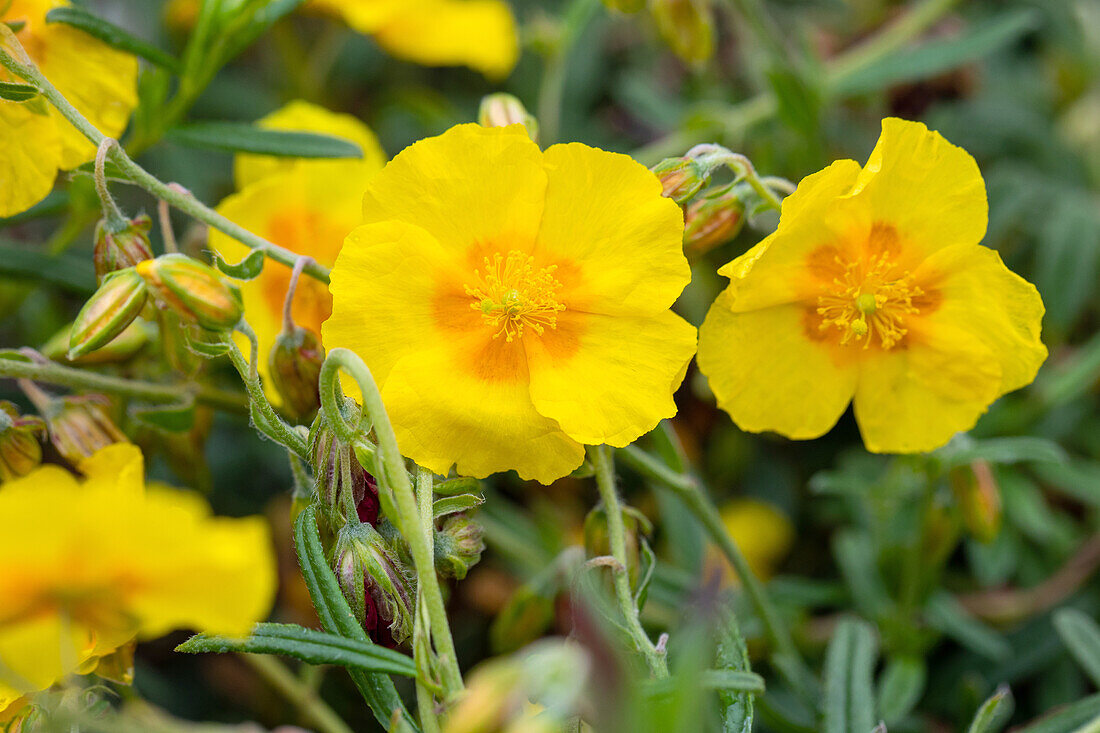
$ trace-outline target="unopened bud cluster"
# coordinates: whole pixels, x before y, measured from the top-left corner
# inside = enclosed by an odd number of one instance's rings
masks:
[[[52,402],[45,412],[51,442],[63,458],[75,466],[102,448],[115,443],[128,442],[127,436],[115,425],[110,413],[111,402],[101,394],[60,397]]]
[[[325,354],[320,338],[311,330],[294,325],[288,330],[284,329],[278,336],[269,354],[269,372],[272,383],[284,402],[284,411],[296,420],[307,421],[316,413],[320,405],[319,390],[319,377]]]
[[[689,256],[698,256],[736,237],[743,227],[744,221],[744,204],[736,194],[729,192],[716,196],[703,198],[692,202],[685,211],[685,226],[683,239],[685,251]]]
[[[522,124],[526,129],[528,134],[533,141],[538,142],[539,127],[537,119],[529,113],[520,100],[514,96],[506,93],[496,93],[484,97],[481,102],[478,115],[478,124],[487,127],[503,127],[515,124]]]
[[[94,239],[95,243],[93,257],[97,279],[101,284],[106,276],[114,272],[136,266],[140,263],[153,258],[151,246],[148,235],[153,221],[146,215],[141,215],[127,222],[126,227],[116,232],[112,232],[106,220],[101,220],[97,225]]]
[[[42,457],[41,440],[46,434],[46,423],[40,418],[32,416],[21,416],[13,403],[6,401],[0,401],[0,482],[8,481],[26,475],[41,463]]]
[[[415,583],[406,563],[400,559],[397,550],[370,523],[346,524],[340,531],[336,540],[334,558],[335,571],[344,594],[365,631],[378,643],[390,646],[401,644],[412,635]]]

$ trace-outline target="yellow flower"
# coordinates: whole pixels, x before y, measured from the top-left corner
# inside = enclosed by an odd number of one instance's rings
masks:
[[[759,578],[766,579],[770,577],[778,564],[790,550],[794,537],[794,529],[788,517],[771,504],[753,499],[743,498],[730,501],[721,508],[721,518],[727,532],[740,548],[753,573]],[[727,582],[736,583],[738,578],[725,559],[712,548],[708,555],[708,566],[722,569],[723,576]]]
[[[114,138],[121,135],[137,102],[136,84],[138,68],[137,60],[68,25],[57,23],[46,24],[45,17],[50,9],[70,4],[62,0],[13,0],[10,4],[0,1],[0,22],[15,24],[17,37],[31,59],[64,96],[104,134]],[[51,190],[58,171],[75,168],[94,156],[95,147],[51,106],[37,97],[27,102],[0,101],[0,185],[0,217],[10,216],[25,210],[42,200]],[[7,71],[0,68],[0,81],[17,81]]]
[[[105,447],[81,464],[83,482],[56,466],[44,466],[0,489],[0,698],[0,711],[26,693],[46,688],[72,672],[92,672],[99,660],[134,638],[156,637],[178,627],[241,636],[268,613],[274,592],[274,564],[267,527],[262,518],[232,519],[212,517],[204,501],[195,494],[144,486],[141,453],[129,443]]]
[[[778,231],[718,271],[732,281],[712,307],[700,332],[699,363],[722,407],[744,431],[774,431],[798,440],[820,436],[829,430],[852,401],[866,447],[873,452],[922,452],[940,447],[957,431],[968,430],[995,399],[1032,381],[1047,352],[1039,338],[1043,306],[1036,288],[1006,268],[995,251],[979,245],[988,221],[984,183],[974,158],[922,124],[890,118],[883,121],[881,137],[866,166],[844,159],[803,180],[795,193],[784,201]]]
[[[373,37],[381,47],[396,56],[429,66],[466,65],[492,78],[501,78],[508,75],[518,60],[519,48],[515,20],[507,3],[502,0],[312,0],[311,7],[340,16],[353,30]]]
[[[361,222],[361,200],[368,181],[383,167],[386,157],[372,131],[352,116],[335,113],[298,100],[260,121],[262,127],[330,134],[350,140],[363,148],[363,159],[292,159],[240,154],[235,161],[235,175],[239,192],[220,203],[218,211],[241,226],[297,253],[310,256],[324,266],[332,266],[347,234]],[[282,308],[291,272],[288,267],[268,259],[259,278],[240,283],[247,319],[257,333],[261,349],[260,372],[267,377],[267,355],[282,327]],[[321,324],[331,312],[331,298],[325,285],[309,277],[300,278],[292,313],[298,325],[320,334]],[[248,247],[215,230],[210,231],[210,246],[234,263],[249,253]],[[280,398],[269,390],[272,400]]]
[[[682,380],[695,347],[695,329],[668,309],[691,278],[681,247],[682,217],[679,207],[662,196],[659,179],[629,157],[576,144],[556,145],[542,153],[520,125],[498,128],[462,125],[408,147],[371,181],[363,203],[364,225],[350,234],[332,272],[333,313],[322,330],[325,348],[349,347],[365,360],[379,384],[403,452],[424,466],[445,475],[456,462],[460,473],[479,477],[509,469],[548,484],[581,464],[584,444],[625,445],[677,411],[671,395]]]

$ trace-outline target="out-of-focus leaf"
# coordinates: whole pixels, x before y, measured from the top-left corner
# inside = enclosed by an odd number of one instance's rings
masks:
[[[822,101],[822,96],[819,90],[810,84],[801,76],[788,69],[772,69],[768,74],[768,78],[778,103],[778,115],[787,124],[807,139],[814,139],[818,134]]]
[[[1100,273],[1100,220],[1092,197],[1083,195],[1066,195],[1056,199],[1052,209],[1046,213],[1036,250],[1036,265],[1033,281],[1041,294],[1046,308],[1043,327],[1061,332],[1068,330],[1074,323],[1091,296],[1097,292],[1097,280]]]
[[[1050,713],[1022,727],[1015,729],[1013,733],[1074,733],[1079,727],[1088,723],[1100,714],[1100,694],[1095,694]]]
[[[1094,620],[1077,609],[1068,608],[1058,611],[1053,618],[1053,624],[1069,652],[1092,681],[1094,685],[1100,686],[1100,628]]]
[[[1027,436],[1017,436],[975,440],[961,437],[935,452],[946,469],[969,464],[977,460],[984,460],[991,463],[1010,464],[1025,462],[1063,462],[1067,460],[1066,452],[1056,442],[1042,438]]]
[[[189,398],[181,402],[168,405],[160,405],[135,409],[133,413],[135,418],[153,427],[170,432],[187,432],[194,426],[195,410],[194,400]]]
[[[44,282],[81,296],[87,296],[96,291],[96,281],[90,260],[62,255],[58,256],[51,256],[37,250],[0,243],[0,275],[26,280]]]
[[[1100,506],[1100,462],[1076,458],[1066,463],[1049,463],[1036,465],[1033,470],[1044,483],[1071,497],[1095,507]]]
[[[1013,698],[1010,689],[1002,684],[995,693],[984,702],[978,710],[968,729],[968,733],[995,733],[1003,728],[1010,716],[1013,708]]]
[[[845,618],[839,623],[827,648],[825,661],[824,720],[826,733],[852,733],[858,731],[870,731],[875,725],[875,699],[872,683],[872,673],[877,652],[877,640],[874,630],[867,622],[852,618]]]
[[[911,50],[895,53],[854,73],[844,75],[829,90],[838,95],[862,94],[898,84],[932,77],[984,57],[1013,42],[1037,24],[1037,14],[1026,9],[1006,15],[950,40],[930,42]]]
[[[765,681],[761,676],[751,672],[728,670],[708,670],[703,673],[701,683],[709,689],[733,692],[747,692],[759,694],[763,694],[765,687]]]
[[[881,676],[878,687],[878,709],[885,723],[891,725],[899,721],[911,712],[923,694],[927,678],[927,666],[923,658],[912,656],[898,656],[889,660]]]
[[[1006,640],[995,631],[970,614],[951,596],[945,592],[938,592],[931,598],[925,608],[925,619],[928,624],[972,651],[995,661],[1006,660],[1011,654],[1011,648]]]
[[[643,609],[648,598],[649,589],[653,579],[657,561],[656,555],[649,544],[645,537],[639,537],[640,553],[640,566],[637,585],[635,592],[635,604],[639,610]]]
[[[721,614],[722,622],[721,627],[718,631],[719,637],[716,662],[720,670],[742,674],[750,672],[750,663],[746,646],[736,617],[730,609],[725,608]],[[724,733],[751,733],[754,713],[754,699],[750,691],[737,691],[727,688],[719,688],[718,698],[722,709],[721,716]]]
[[[847,529],[839,532],[835,535],[833,543],[833,553],[840,571],[850,590],[855,606],[869,616],[873,617],[883,612],[890,607],[892,603],[875,562],[876,555],[874,545],[870,537],[866,534],[857,530]]]
[[[179,71],[181,67],[179,61],[166,52],[147,42],[134,36],[124,29],[98,17],[78,6],[72,5],[53,8],[47,15],[47,23],[62,23],[76,28],[102,41],[108,45],[142,58],[152,63],[175,72]]]
[[[166,139],[185,146],[236,153],[243,152],[284,157],[309,158],[362,158],[363,152],[357,144],[339,137],[315,133],[260,128],[252,124],[231,122],[204,122],[173,128],[166,135]]]
[[[253,250],[237,264],[232,264],[227,261],[217,252],[213,253],[214,265],[224,274],[237,280],[252,280],[260,275],[265,263],[265,256],[262,250]]]
[[[1047,407],[1053,407],[1070,402],[1093,388],[1100,376],[1100,333],[1093,336],[1066,358],[1041,372],[1036,382],[1036,390]]]

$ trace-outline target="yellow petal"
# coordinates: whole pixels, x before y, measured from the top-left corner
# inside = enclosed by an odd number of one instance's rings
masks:
[[[988,211],[985,186],[976,161],[967,151],[950,143],[937,132],[928,130],[925,124],[888,117],[882,121],[881,135],[851,194],[865,200],[877,218],[894,226],[904,238],[927,254],[955,244],[976,244],[981,241],[987,227]]]
[[[9,217],[26,210],[46,197],[52,189],[61,160],[61,144],[54,119],[48,115],[37,114],[28,104],[0,100],[0,149],[4,150],[0,158],[0,217]]]
[[[76,671],[87,658],[90,649],[88,632],[72,619],[53,614],[41,614],[36,616],[14,619],[0,625],[0,685],[23,694],[47,688],[55,682]]]
[[[796,439],[815,438],[827,432],[844,412],[855,391],[858,367],[851,357],[826,342],[812,339],[805,324],[805,310],[801,305],[789,304],[743,313],[733,311],[729,302],[735,297],[727,290],[713,304],[700,331],[698,361],[700,369],[708,378],[719,405],[741,429],[752,432],[772,431]]]
[[[919,281],[933,281],[942,296],[942,302],[936,310],[917,324],[920,329],[935,329],[941,324],[952,324],[967,331],[972,338],[984,344],[1000,365],[1002,380],[998,396],[1030,384],[1048,354],[1040,339],[1044,308],[1041,297],[1034,286],[1007,268],[996,251],[982,246],[961,245],[941,250],[927,260],[915,274]]]
[[[389,18],[400,11],[403,5],[413,0],[311,0],[308,4],[309,9],[330,14],[342,18],[347,25],[360,33],[367,34],[372,34]]]
[[[578,442],[592,445],[607,444],[622,447],[653,429],[661,419],[672,417],[677,409],[672,397],[683,378],[687,365],[695,351],[696,333],[694,327],[672,312],[666,310],[654,315],[632,316],[562,313],[559,317],[556,331],[547,331],[542,338],[525,340],[531,375],[531,396],[538,412],[557,421],[565,433]],[[570,348],[552,348],[564,339]]]
[[[371,181],[363,201],[363,223],[397,220],[423,228],[450,251],[464,253],[479,243],[490,245],[497,251],[528,250],[536,238],[546,190],[546,174],[542,166],[542,154],[520,125],[503,128],[484,128],[476,124],[457,125],[441,135],[414,143],[396,156]]]
[[[549,147],[544,156],[548,177],[545,208],[538,238],[538,251],[549,261],[560,261],[558,278],[563,284],[561,299],[569,309],[600,313],[654,313],[668,309],[691,279],[690,269],[682,251],[683,216],[680,209],[672,200],[662,197],[658,177],[629,157],[575,143]]]
[[[373,33],[378,43],[393,55],[431,66],[464,65],[479,71],[493,79],[505,78],[514,67],[520,54],[516,23],[508,5],[500,0],[432,0],[405,4],[400,11],[388,17]]]
[[[483,478],[493,473],[514,469],[523,478],[548,483],[571,472],[583,462],[584,447],[561,431],[556,422],[535,412],[526,379],[493,379],[473,373],[463,365],[462,352],[476,351],[484,341],[476,335],[464,342],[440,345],[432,349],[406,356],[393,367],[382,392],[402,453],[435,472],[445,476],[456,463],[459,474]],[[492,343],[497,349],[522,348],[519,344],[507,344],[501,339]],[[492,357],[482,357],[479,362],[492,362]]]
[[[137,103],[137,82],[138,62],[134,56],[117,50],[71,26],[57,23],[47,25],[38,31],[44,51],[38,61],[41,71],[82,114],[103,134],[116,139],[121,136]],[[51,108],[51,115],[55,118],[62,142],[61,168],[66,169],[74,168],[94,157],[95,146],[65,120],[58,111]]]
[[[335,113],[306,101],[296,100],[260,120],[258,126],[268,129],[310,132],[336,136],[357,144],[363,151],[362,159],[302,159],[246,154],[236,155],[234,162],[235,183],[238,190],[242,190],[250,184],[272,175],[296,171],[306,167],[315,167],[324,170],[323,176],[331,181],[341,181],[353,188],[359,180],[365,181],[384,166],[386,157],[375,135],[367,126],[351,115]]]
[[[81,462],[79,468],[85,477],[85,489],[91,491],[118,492],[125,495],[140,496],[144,490],[144,460],[139,447],[129,443],[116,443],[103,448]]]
[[[862,361],[854,401],[855,415],[868,451],[880,453],[913,453],[933,450],[947,443],[955,433],[970,429],[1000,392],[1002,374],[999,362],[987,346],[958,324],[943,322],[913,335],[908,346],[887,351],[868,351]]]
[[[800,298],[809,257],[818,248],[836,243],[850,236],[853,231],[861,231],[869,226],[871,215],[861,203],[845,198],[860,172],[859,164],[851,160],[840,160],[802,180],[794,193],[784,199],[779,226],[776,231],[739,257],[719,269],[718,273],[731,279],[727,298],[728,308],[741,312],[792,302]]]

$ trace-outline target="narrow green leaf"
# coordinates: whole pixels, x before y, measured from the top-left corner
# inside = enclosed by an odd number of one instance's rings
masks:
[[[434,493],[441,496],[452,496],[465,493],[480,493],[480,482],[476,479],[468,477],[456,477],[458,478],[447,479],[436,483],[434,487]]]
[[[993,695],[984,702],[977,712],[968,729],[968,733],[996,733],[1001,730],[1008,721],[1013,709],[1013,698],[1010,690],[1007,685],[1001,685]]]
[[[236,153],[241,152],[286,157],[309,158],[362,158],[363,152],[357,144],[339,137],[306,132],[266,129],[247,123],[225,122],[204,122],[173,128],[166,134],[166,139],[184,146]]]
[[[763,694],[765,690],[765,681],[763,677],[751,672],[731,670],[708,670],[703,673],[702,684],[709,689],[737,692],[746,692],[758,694]]]
[[[436,500],[433,504],[433,512],[435,519],[448,515],[470,510],[480,506],[485,503],[485,497],[479,494],[460,494],[455,496],[449,496]]]
[[[234,652],[284,655],[315,665],[329,664],[365,671],[416,677],[416,668],[412,659],[395,651],[367,643],[290,624],[261,623],[256,625],[248,637],[239,639],[201,634],[194,636],[176,648],[179,653],[219,653]]]
[[[1025,462],[1048,463],[1064,463],[1068,458],[1066,452],[1056,442],[1042,438],[1023,436],[1016,436],[974,441],[962,448],[956,448],[953,443],[936,452],[936,456],[940,458],[946,469],[968,464],[976,460],[983,460],[1000,464],[1012,464]]]
[[[227,261],[217,252],[213,253],[214,265],[224,274],[237,280],[251,280],[259,276],[265,264],[265,254],[260,250],[253,250],[237,264],[232,264]]]
[[[135,55],[178,74],[181,67],[180,62],[168,53],[147,42],[132,35],[127,31],[94,15],[79,6],[64,6],[51,9],[47,15],[47,22],[65,24],[76,28],[94,37],[115,48]]]
[[[1005,639],[990,627],[971,615],[946,592],[941,592],[934,595],[929,601],[925,609],[925,619],[929,626],[933,627],[972,651],[995,661],[1002,661],[1008,658],[1012,652],[1011,647]]]
[[[875,562],[876,552],[870,536],[865,532],[848,529],[837,532],[832,543],[833,554],[841,573],[849,589],[856,607],[871,618],[887,611],[893,604]]]
[[[170,432],[187,432],[194,426],[195,410],[194,398],[189,397],[181,402],[168,405],[159,405],[134,409],[133,414],[135,418],[144,423],[153,427]]]
[[[96,281],[90,258],[79,258],[62,255],[50,256],[39,250],[0,242],[0,276],[14,277],[24,281],[29,280],[51,284],[77,295],[88,296],[96,291]]]
[[[295,544],[304,578],[318,616],[325,631],[365,643],[371,642],[353,614],[339,587],[337,580],[326,562],[316,522],[315,505],[309,505],[299,516],[295,524]],[[392,710],[399,709],[410,725],[416,725],[398,695],[391,679],[387,675],[348,669],[349,674],[374,713],[376,720],[385,728],[389,727]]]
[[[1067,608],[1055,613],[1053,619],[1054,626],[1066,647],[1081,668],[1096,686],[1100,687],[1100,626],[1091,618],[1077,609]]]
[[[927,677],[927,667],[922,657],[896,656],[888,662],[880,678],[878,689],[878,709],[884,722],[889,725],[897,723],[912,711],[923,694]]]
[[[1060,708],[1020,728],[1014,729],[1014,733],[1074,733],[1080,727],[1092,721],[1096,716],[1100,715],[1100,692]]]
[[[958,37],[938,42],[931,42],[909,51],[896,53],[843,78],[830,90],[835,94],[844,96],[869,92],[893,85],[932,77],[984,57],[1015,41],[1036,24],[1037,14],[1028,9],[1006,15]]]
[[[0,99],[16,102],[23,102],[33,98],[38,95],[38,89],[32,85],[14,82],[1,81],[0,84]]]
[[[877,640],[874,629],[867,622],[852,618],[845,618],[838,624],[826,652],[825,668],[824,715],[826,733],[852,733],[856,731],[869,731],[875,726],[874,692],[872,686],[872,674],[877,651]]]
[[[637,586],[635,593],[635,604],[639,610],[643,609],[647,600],[649,588],[652,582],[657,562],[656,556],[649,543],[644,537],[639,537],[640,543],[640,569]]]

